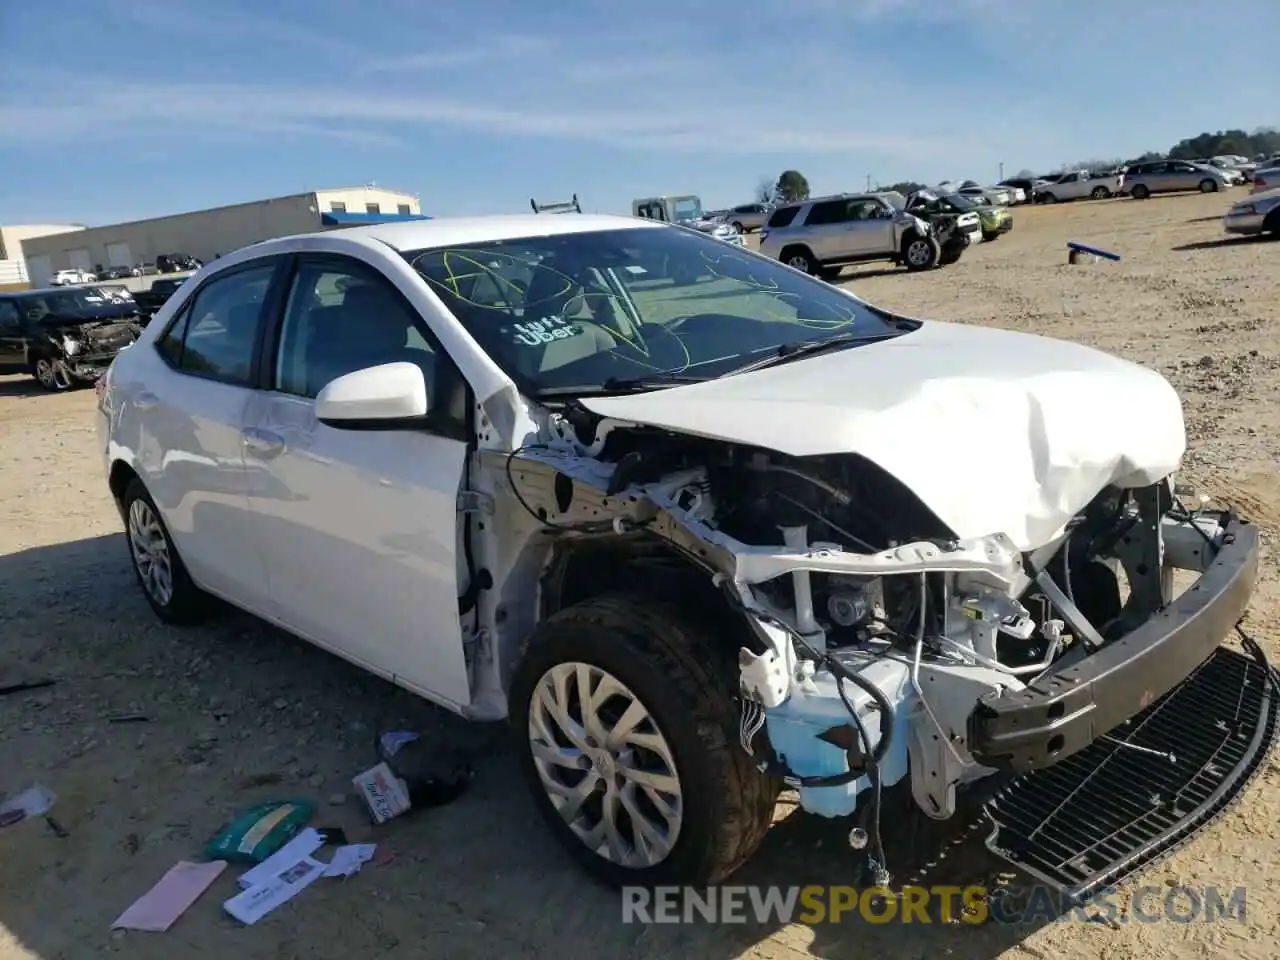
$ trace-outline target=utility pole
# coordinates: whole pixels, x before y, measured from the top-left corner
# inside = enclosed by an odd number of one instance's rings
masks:
[[[870,193],[871,189],[871,175],[869,172],[866,176],[866,192]]]
[[[999,178],[1002,183],[1004,179],[1004,166],[1003,162],[999,162]]]

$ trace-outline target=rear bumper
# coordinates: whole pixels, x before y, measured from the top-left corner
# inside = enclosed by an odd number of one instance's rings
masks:
[[[1246,612],[1258,570],[1258,536],[1256,528],[1233,517],[1227,521],[1222,548],[1195,584],[1142,626],[1071,667],[1040,680],[1025,690],[986,697],[977,705],[969,720],[970,750],[979,763],[996,768],[1026,771],[1051,766],[1082,750],[1168,693],[1207,660]]]
[[[1247,214],[1240,216],[1228,216],[1224,218],[1224,231],[1231,235],[1255,235],[1262,232],[1265,216],[1258,214]]]

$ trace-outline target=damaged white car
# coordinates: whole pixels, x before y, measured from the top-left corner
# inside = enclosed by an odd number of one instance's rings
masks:
[[[1244,520],[1184,499],[1172,481],[1185,447],[1179,397],[1157,373],[1069,342],[898,316],[781,264],[688,230],[634,219],[586,216],[437,219],[266,241],[218,259],[185,284],[99,384],[102,453],[140,583],[151,606],[168,622],[190,621],[217,595],[475,721],[509,719],[527,781],[552,830],[591,870],[615,883],[718,881],[746,861],[765,837],[779,790],[794,786],[806,811],[841,819],[872,879],[888,881],[877,825],[912,801],[935,820],[953,817],[963,787],[998,775],[1003,788],[988,804],[992,850],[1078,895],[1117,879],[1211,820],[1253,774],[1275,735],[1272,671],[1250,640],[1243,654],[1221,645],[1245,612],[1257,574],[1257,533]],[[910,784],[891,805],[881,788]]]

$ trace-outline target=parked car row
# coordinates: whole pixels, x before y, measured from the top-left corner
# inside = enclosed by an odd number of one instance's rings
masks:
[[[159,254],[153,263],[143,262],[133,265],[116,265],[108,267],[97,265],[93,271],[80,268],[63,269],[56,272],[48,281],[50,286],[68,286],[96,282],[100,280],[125,279],[147,275],[173,273],[199,270],[203,263],[198,258],[182,253]]]

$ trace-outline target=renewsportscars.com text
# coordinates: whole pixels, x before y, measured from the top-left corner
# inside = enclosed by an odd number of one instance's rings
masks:
[[[1148,886],[1132,888],[1128,897],[1109,887],[1083,907],[1072,904],[1058,889],[1042,886],[1001,888],[994,897],[985,886],[908,886],[895,893],[886,889],[812,885],[801,887],[724,886],[700,889],[677,887],[627,887],[622,890],[623,923],[662,924],[703,923],[817,924],[846,922],[889,923],[1041,924],[1073,921],[1131,923],[1245,922],[1246,890],[1242,887],[1223,890],[1214,887]]]

